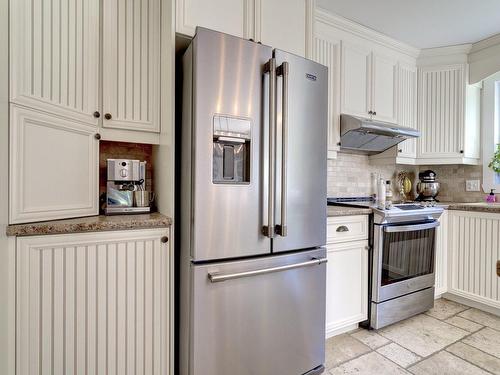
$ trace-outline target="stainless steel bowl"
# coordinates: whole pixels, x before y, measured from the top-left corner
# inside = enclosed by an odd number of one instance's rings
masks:
[[[432,182],[423,182],[421,181],[417,183],[417,192],[422,198],[427,199],[434,199],[439,193],[440,183],[436,181]]]

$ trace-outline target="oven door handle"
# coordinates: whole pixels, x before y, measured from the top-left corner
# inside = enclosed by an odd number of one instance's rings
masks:
[[[406,232],[423,230],[435,228],[439,226],[441,224],[437,221],[433,222],[420,224],[407,225],[399,226],[385,226],[384,228],[384,232],[394,233],[395,232]]]

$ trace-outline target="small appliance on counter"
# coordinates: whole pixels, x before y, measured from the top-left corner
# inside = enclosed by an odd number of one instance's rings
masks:
[[[419,173],[419,177],[420,181],[417,184],[417,191],[418,195],[415,201],[438,201],[436,198],[439,193],[440,183],[437,181],[435,172],[431,170],[427,170]]]
[[[123,159],[107,159],[107,177],[106,206],[104,210],[106,215],[121,214],[150,213],[150,205],[153,199],[152,193],[145,190],[146,166],[146,161]]]

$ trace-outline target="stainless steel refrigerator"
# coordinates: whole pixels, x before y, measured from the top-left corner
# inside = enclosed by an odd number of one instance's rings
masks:
[[[268,46],[198,27],[196,33],[183,58],[183,82],[180,210],[181,283],[180,301],[180,373],[184,375],[275,375],[318,374],[324,371],[325,323],[326,251],[323,247],[326,243],[327,103],[327,68],[317,63]]]

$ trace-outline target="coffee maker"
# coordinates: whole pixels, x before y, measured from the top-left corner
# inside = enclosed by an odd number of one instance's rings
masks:
[[[145,190],[146,162],[144,161],[124,159],[107,159],[107,185],[105,215],[122,214],[145,213],[150,212],[150,205],[138,207],[134,204],[134,192]]]

